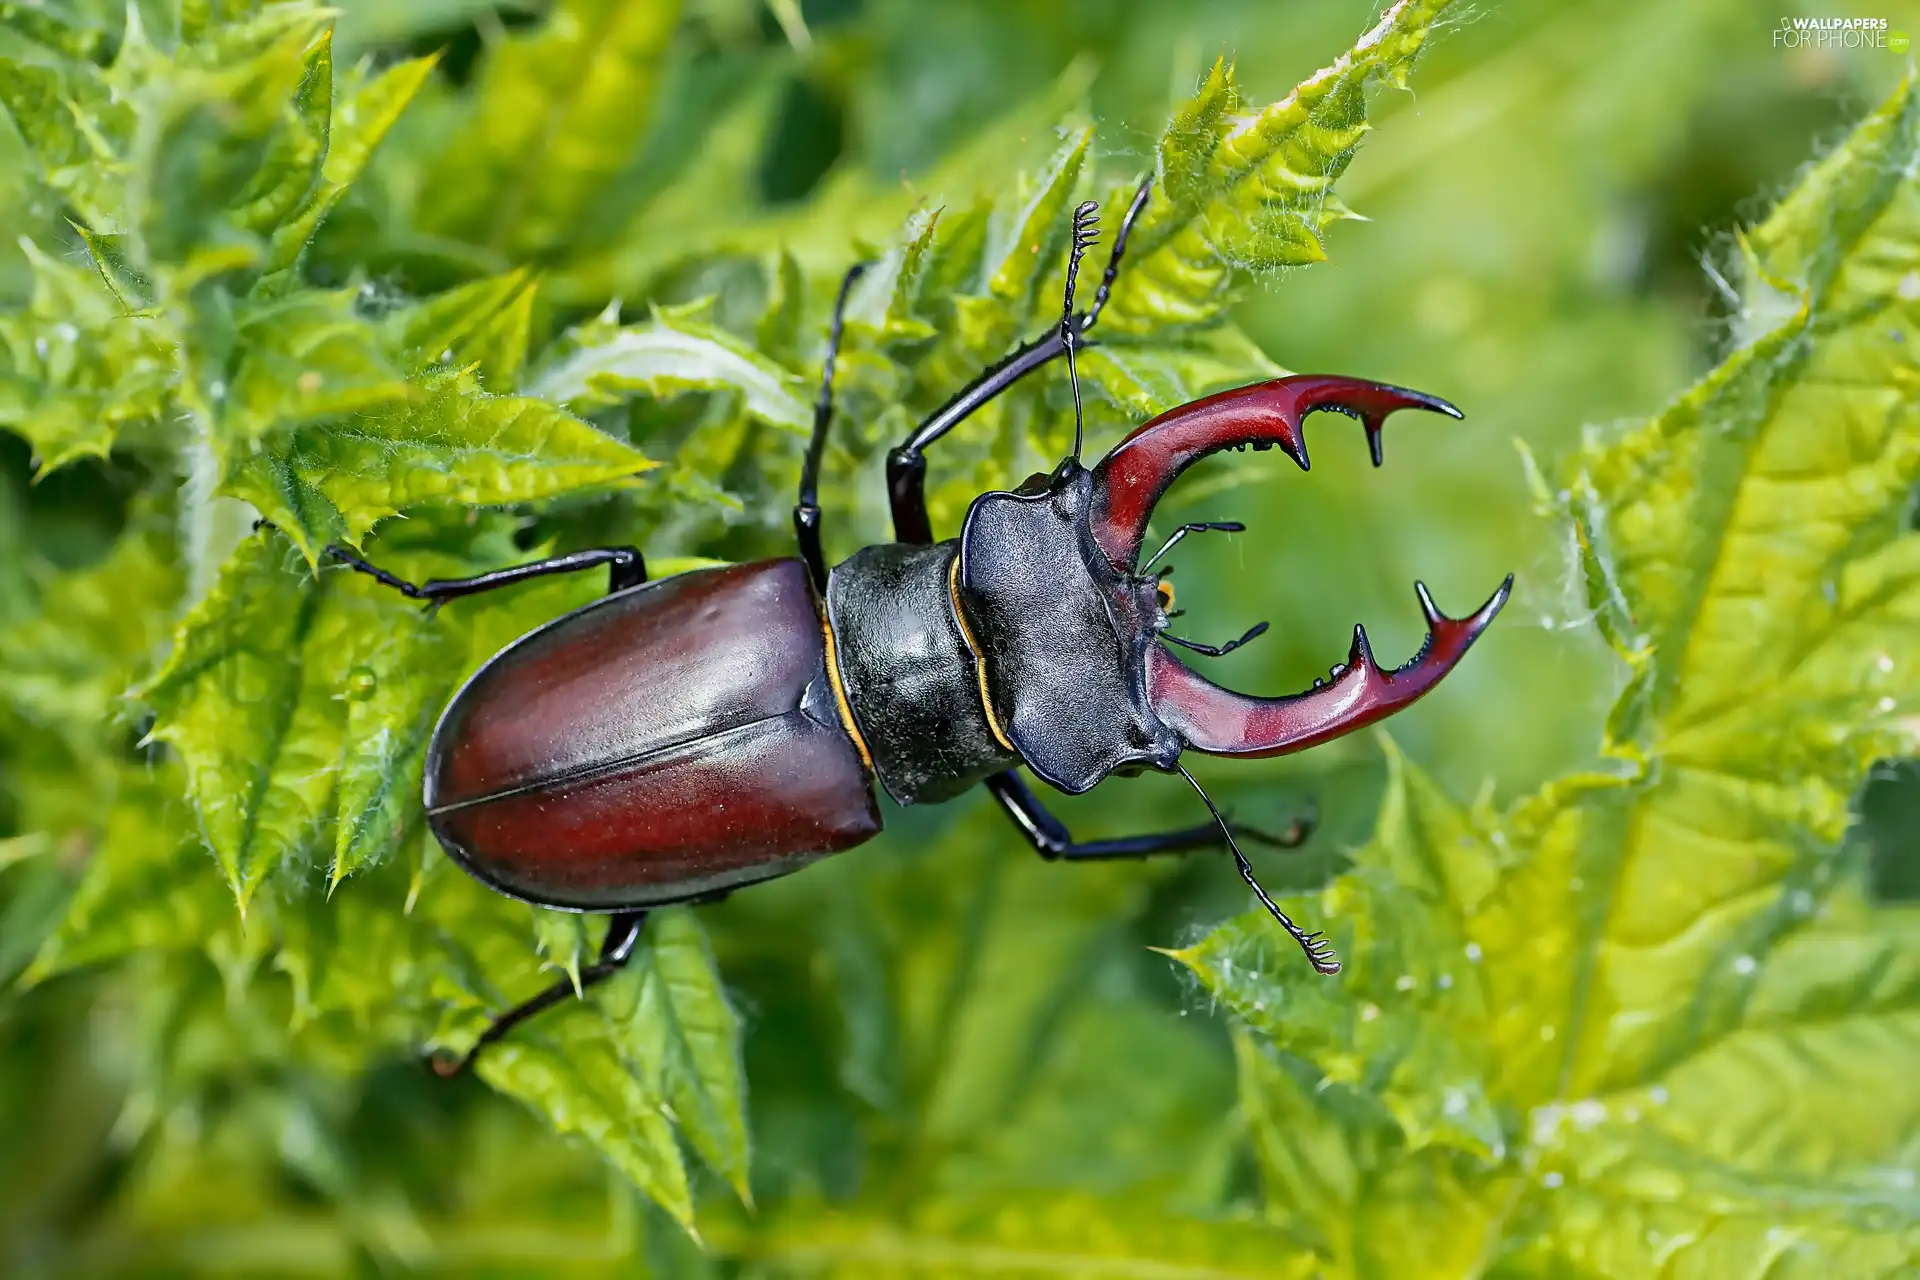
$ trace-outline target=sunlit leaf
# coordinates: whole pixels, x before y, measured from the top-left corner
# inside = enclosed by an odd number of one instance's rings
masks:
[[[212,593],[185,619],[172,655],[140,695],[159,713],[152,736],[173,746],[184,759],[197,814],[222,871],[243,909],[270,872],[284,863],[298,870],[325,858],[334,814],[335,770],[344,733],[347,702],[340,696],[369,623],[378,631],[378,611],[339,592],[337,573],[314,579],[290,565],[287,543],[270,532],[261,532],[242,545]]]

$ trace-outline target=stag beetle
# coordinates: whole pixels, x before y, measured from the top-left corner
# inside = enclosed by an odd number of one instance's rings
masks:
[[[1132,229],[1149,197],[1149,178],[1127,208],[1091,307],[1074,312],[1074,275],[1099,231],[1092,201],[1075,210],[1061,323],[980,375],[887,455],[894,542],[866,547],[830,570],[823,556],[817,483],[832,412],[833,375],[847,300],[866,263],[849,269],[838,291],[794,517],[799,556],[692,572],[649,583],[639,549],[595,548],[464,579],[409,583],[335,546],[334,559],[431,605],[547,575],[607,566],[610,594],[514,641],[482,666],[450,700],[429,743],[422,797],[432,830],[453,859],[494,890],[543,906],[613,915],[599,961],[579,974],[582,987],[612,975],[631,956],[649,907],[711,899],[869,840],[882,827],[873,781],[904,805],[948,800],[981,782],[1044,858],[1105,859],[1226,846],[1259,899],[1324,974],[1340,969],[1326,941],[1287,918],[1260,886],[1234,835],[1298,845],[1308,824],[1272,837],[1228,821],[1180,763],[1182,751],[1255,758],[1303,750],[1379,720],[1423,696],[1458,662],[1508,599],[1511,575],[1476,613],[1450,619],[1416,583],[1429,634],[1416,658],[1391,672],[1378,666],[1358,626],[1347,659],[1308,692],[1269,700],[1230,692],[1193,673],[1161,641],[1217,655],[1260,633],[1215,648],[1168,635],[1172,591],[1152,565],[1189,533],[1243,529],[1225,522],[1183,524],[1146,562],[1138,561],[1151,511],[1182,470],[1216,450],[1278,447],[1306,471],[1302,417],[1326,408],[1360,419],[1378,467],[1384,418],[1404,407],[1462,416],[1449,402],[1417,391],[1335,376],[1292,376],[1224,392],[1172,409],[1138,428],[1090,469],[1081,464],[1080,392],[1074,358],[1108,301]],[[924,495],[927,448],[1033,370],[1066,356],[1076,413],[1074,450],[1050,473],[974,499],[958,539],[934,540]],[[1206,825],[1118,839],[1077,841],[1021,778],[1020,765],[1065,794],[1081,794],[1112,773],[1180,772],[1212,815]],[[467,1056],[435,1066],[450,1075],[518,1023],[575,991],[565,980],[495,1018]]]

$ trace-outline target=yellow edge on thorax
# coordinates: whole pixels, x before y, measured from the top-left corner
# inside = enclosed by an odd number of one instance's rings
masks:
[[[953,614],[965,642],[974,659],[979,697],[989,727],[997,742],[1010,753],[1018,754],[1003,729],[989,697],[987,669],[984,654],[969,627],[958,594],[957,576],[959,559],[957,555],[950,564],[949,591]]]
[[[822,600],[820,614],[825,642],[826,668],[842,722],[853,741],[869,774],[875,774],[872,755],[855,720],[838,665],[836,638],[829,618],[824,600]]]

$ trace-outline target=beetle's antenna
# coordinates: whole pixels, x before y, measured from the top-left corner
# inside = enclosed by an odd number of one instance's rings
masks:
[[[1218,808],[1184,766],[1176,762],[1174,767],[1186,779],[1208,808],[1235,859],[1242,876],[1268,911],[1300,946],[1317,972],[1328,975],[1340,973],[1341,966],[1332,948],[1322,933],[1304,931],[1279,908],[1257,880],[1250,864],[1235,840],[1230,826]]]
[[[1072,240],[1065,282],[1061,336],[1066,355],[1075,411],[1075,435],[1071,458],[1076,462],[1080,459],[1083,437],[1083,416],[1081,394],[1078,382],[1075,354],[1079,339],[1079,327],[1076,323],[1073,309],[1077,271],[1084,254],[1099,238],[1099,207],[1097,202],[1089,200],[1082,203],[1075,210],[1072,223]]]

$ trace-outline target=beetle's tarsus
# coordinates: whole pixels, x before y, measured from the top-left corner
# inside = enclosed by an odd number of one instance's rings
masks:
[[[463,1073],[477,1054],[478,1045],[474,1050],[459,1056],[437,1053],[428,1056],[428,1062],[435,1075],[443,1079],[451,1079]]]
[[[1235,834],[1242,835],[1270,847],[1288,850],[1300,848],[1307,842],[1318,827],[1319,819],[1317,805],[1310,801],[1303,811],[1293,819],[1286,831],[1277,835],[1239,822],[1229,818],[1228,825]]]
[[[1177,762],[1174,767],[1187,781],[1206,806],[1227,842],[1242,876],[1265,908],[1300,946],[1317,972],[1327,976],[1340,972],[1340,965],[1330,945],[1325,942],[1323,934],[1305,932],[1282,911],[1259,882],[1250,863],[1234,838],[1234,828],[1188,770]]]
[[[1150,173],[1139,185],[1119,226],[1109,258],[1093,302],[1079,325],[1082,334],[1092,328],[1106,305],[1119,270],[1128,240],[1136,222],[1144,210],[1150,195],[1154,175]]]
[[[1083,410],[1075,357],[1080,337],[1091,324],[1091,317],[1085,325],[1076,324],[1073,308],[1076,277],[1082,257],[1099,238],[1099,207],[1097,202],[1089,200],[1079,205],[1073,214],[1071,247],[1065,278],[1060,334],[1066,357],[1075,413],[1074,443],[1069,457],[1077,463],[1083,443]]]
[[[1317,972],[1330,976],[1340,973],[1342,966],[1331,946],[1325,939],[1325,934],[1318,932],[1302,934],[1296,932],[1293,936],[1299,941],[1310,962]]]

